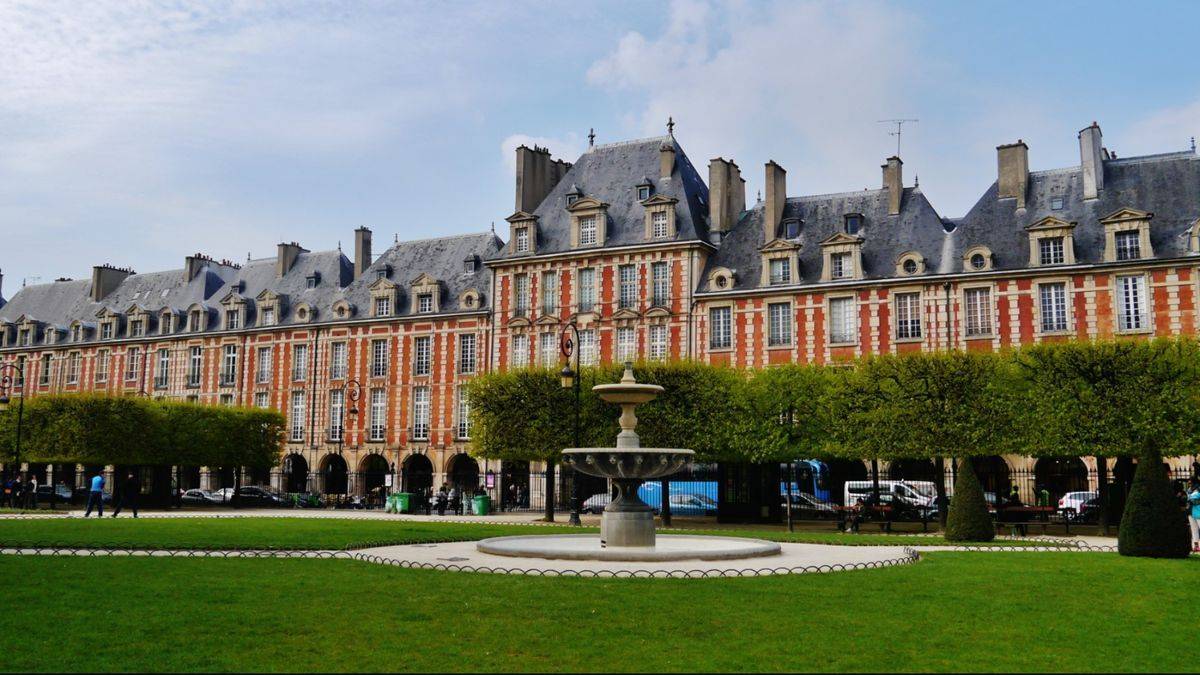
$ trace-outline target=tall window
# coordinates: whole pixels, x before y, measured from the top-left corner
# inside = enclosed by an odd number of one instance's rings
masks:
[[[269,396],[268,392],[263,391],[254,393],[254,407],[261,409],[266,409],[270,407]]]
[[[413,388],[413,440],[428,440],[430,428],[430,388],[425,386],[419,386]]]
[[[770,303],[768,307],[768,346],[781,346],[790,345],[792,341],[791,303]]]
[[[667,335],[668,333],[666,324],[656,324],[649,326],[649,358],[652,360],[661,361],[666,359],[667,355]]]
[[[374,313],[376,317],[386,317],[392,315],[392,299],[389,297],[376,297],[375,302]]]
[[[769,281],[771,285],[786,284],[791,282],[791,271],[790,258],[774,258],[769,261]]]
[[[634,308],[637,303],[636,267],[631,264],[619,266],[619,308]]]
[[[336,342],[331,345],[330,368],[330,379],[344,379],[347,374],[347,344],[344,342]]]
[[[851,297],[830,299],[830,342],[835,343],[852,343],[857,341],[857,317],[855,303],[855,299]]]
[[[851,254],[847,252],[833,253],[830,258],[831,264],[831,273],[830,275],[832,279],[840,279],[851,278],[854,274]]]
[[[145,319],[135,319],[130,322],[130,328],[129,332],[131,337],[143,337],[145,334]]]
[[[539,334],[539,355],[541,365],[545,367],[554,367],[558,360],[558,351],[556,337],[554,333],[547,332]]]
[[[596,339],[596,331],[592,329],[579,330],[579,358],[581,366],[593,366],[598,363],[598,359]]]
[[[102,323],[101,326],[101,340],[110,340],[113,338],[114,328],[114,322],[110,320]],[[24,336],[26,338],[23,343],[25,345],[31,344],[30,343],[28,331]]]
[[[377,388],[370,391],[370,402],[369,441],[385,441],[387,421],[387,403],[385,389]]]
[[[515,237],[516,241],[516,252],[527,252],[530,250],[529,243],[529,231],[528,227],[520,227],[516,229]]]
[[[329,439],[333,441],[339,441],[344,437],[345,394],[344,390],[330,390],[329,401]]]
[[[596,216],[587,216],[579,219],[579,245],[584,246],[595,245],[597,242],[597,220]]]
[[[896,339],[913,339],[922,337],[920,293],[898,293],[895,297],[896,325]]]
[[[273,326],[276,322],[276,313],[274,307],[266,307],[261,310],[261,317],[260,324],[263,326]]]
[[[236,309],[226,309],[226,330],[235,330],[240,328],[240,311]]]
[[[522,334],[512,336],[511,343],[511,363],[514,368],[522,368],[529,366],[529,340],[528,335]]]
[[[732,308],[727,307],[710,308],[709,315],[709,345],[711,349],[726,349],[732,346],[731,334],[731,326]]]
[[[291,402],[290,439],[293,442],[302,442],[304,439],[304,422],[306,406],[306,397],[304,391],[293,391]]]
[[[992,334],[992,313],[990,293],[990,288],[976,288],[964,290],[965,318],[965,329],[967,337],[985,336]]]
[[[125,380],[130,381],[137,379],[141,366],[141,353],[139,348],[135,347],[130,347],[127,352],[125,376]]]
[[[514,301],[515,307],[514,314],[517,316],[526,316],[528,313],[530,300],[529,293],[529,278],[527,274],[519,274],[514,277]]]
[[[39,385],[44,386],[49,385],[51,377],[51,354],[46,354],[41,357],[41,361],[39,379]]]
[[[203,348],[199,346],[192,346],[189,350],[188,372],[187,385],[190,387],[200,387],[203,368]]]
[[[389,347],[387,339],[376,339],[371,341],[371,351],[370,376],[374,378],[385,377],[388,375],[389,365]]]
[[[195,310],[190,313],[189,318],[189,330],[196,333],[202,329],[203,312],[199,310]]]
[[[1039,302],[1041,318],[1041,332],[1059,332],[1068,330],[1067,317],[1066,288],[1064,283],[1047,283],[1039,285]]]
[[[273,351],[271,347],[267,346],[257,348],[257,354],[256,365],[257,369],[256,374],[256,382],[259,384],[269,384],[272,378],[273,368]]]
[[[1118,325],[1120,330],[1124,331],[1144,329],[1149,326],[1149,318],[1147,314],[1147,306],[1145,290],[1145,279],[1143,275],[1117,276],[1118,298]]]
[[[433,311],[433,295],[430,293],[422,293],[417,296],[418,313],[429,313]]]
[[[664,211],[656,211],[651,216],[652,238],[664,238],[668,236],[668,224],[667,213]]]
[[[292,381],[302,381],[306,379],[307,373],[307,368],[308,346],[304,344],[295,344],[293,348]]]
[[[579,270],[578,306],[580,312],[587,312],[593,309],[595,302],[596,293],[595,282],[595,268],[584,268]]]
[[[621,363],[635,360],[637,355],[635,329],[631,327],[622,327],[617,329],[616,333],[617,341],[617,360]]]
[[[476,372],[476,335],[472,333],[466,333],[458,335],[458,360],[459,372],[465,374],[470,374]]]
[[[67,365],[67,374],[66,379],[68,384],[77,384],[79,380],[79,376],[81,355],[77,352],[73,352],[68,358]]]
[[[107,382],[108,378],[110,355],[108,350],[100,350],[96,356],[95,373],[95,382],[100,383]]]
[[[160,348],[157,352],[157,358],[155,368],[155,374],[154,385],[156,389],[167,389],[169,381],[170,353],[168,348]]]
[[[469,399],[464,387],[460,386],[456,390],[457,401],[456,410],[456,438],[461,439],[470,439],[470,406]]]
[[[553,314],[557,312],[558,302],[558,277],[556,272],[546,272],[542,274],[541,280],[542,312],[545,314]]]
[[[670,267],[668,262],[656,262],[651,265],[652,277],[652,304],[658,306],[667,306],[670,299]]]
[[[232,344],[223,346],[221,371],[220,374],[220,384],[224,386],[232,385],[236,383],[237,375],[237,346]]]
[[[431,371],[431,338],[427,336],[414,338],[414,347],[413,374],[419,376],[429,375]]]
[[[1114,239],[1116,251],[1116,257],[1118,261],[1141,259],[1140,244],[1140,232],[1136,231],[1115,232]]]
[[[1061,264],[1065,262],[1064,243],[1064,237],[1044,237],[1038,240],[1039,248],[1039,263],[1042,265],[1048,265]]]

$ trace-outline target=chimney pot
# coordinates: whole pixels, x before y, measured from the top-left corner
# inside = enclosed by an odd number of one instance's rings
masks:
[[[773,240],[778,236],[779,226],[782,220],[786,199],[786,170],[772,160],[765,164],[765,174],[766,198],[764,207],[763,236],[764,244]]]
[[[91,299],[95,302],[99,302],[118,288],[125,278],[132,274],[132,270],[124,268],[118,268],[108,264],[93,267],[91,290]]]
[[[280,243],[277,248],[277,263],[276,267],[277,277],[282,277],[291,270],[299,255],[307,250],[301,247],[298,243],[294,241],[290,243]]]
[[[1104,151],[1102,143],[1102,133],[1098,124],[1094,120],[1092,125],[1080,131],[1078,135],[1080,148],[1084,199],[1095,199],[1104,188]]]
[[[745,207],[745,182],[740,175],[740,170],[735,162],[718,157],[709,162],[709,210],[710,230],[725,234],[734,226],[737,217]]]
[[[885,165],[881,165],[883,177],[883,189],[888,190],[888,215],[896,215],[900,214],[903,194],[902,161],[897,155],[887,158]]]
[[[660,178],[670,178],[673,173],[675,161],[675,152],[673,144],[668,141],[664,141],[660,147]]]
[[[998,199],[1016,198],[1016,208],[1021,209],[1026,207],[1026,199],[1029,173],[1028,164],[1028,147],[1021,139],[1015,143],[998,146],[997,151],[998,175]]]
[[[365,227],[360,227],[355,230],[355,246],[353,270],[353,275],[356,280],[369,268],[372,262],[372,231]]]

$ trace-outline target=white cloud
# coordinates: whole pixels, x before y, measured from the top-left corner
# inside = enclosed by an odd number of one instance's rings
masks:
[[[1166,108],[1151,114],[1134,123],[1121,137],[1117,147],[1121,156],[1167,152],[1188,149],[1192,138],[1200,136],[1200,99],[1187,104]]]

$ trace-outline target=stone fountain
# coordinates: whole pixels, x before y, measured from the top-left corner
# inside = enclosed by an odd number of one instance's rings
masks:
[[[775,555],[781,550],[778,544],[761,540],[727,537],[671,535],[656,536],[653,509],[638,497],[638,488],[644,481],[671,475],[690,465],[695,452],[685,449],[642,448],[636,430],[637,421],[635,407],[653,400],[665,390],[659,385],[637,383],[631,365],[627,362],[621,382],[597,385],[593,389],[604,401],[621,405],[620,431],[615,448],[570,448],[563,450],[563,464],[581,472],[612,480],[618,494],[603,511],[599,541],[592,535],[560,535],[501,537],[483,540],[476,547],[481,552],[504,556],[625,561],[662,561],[696,559],[728,559]]]

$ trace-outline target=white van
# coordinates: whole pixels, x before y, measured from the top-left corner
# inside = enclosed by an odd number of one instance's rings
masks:
[[[932,481],[879,480],[880,501],[885,504],[892,502],[893,496],[898,494],[906,503],[921,507],[932,508],[936,506],[936,487]],[[844,505],[853,506],[860,498],[865,502],[874,489],[874,481],[847,481],[844,486]]]

